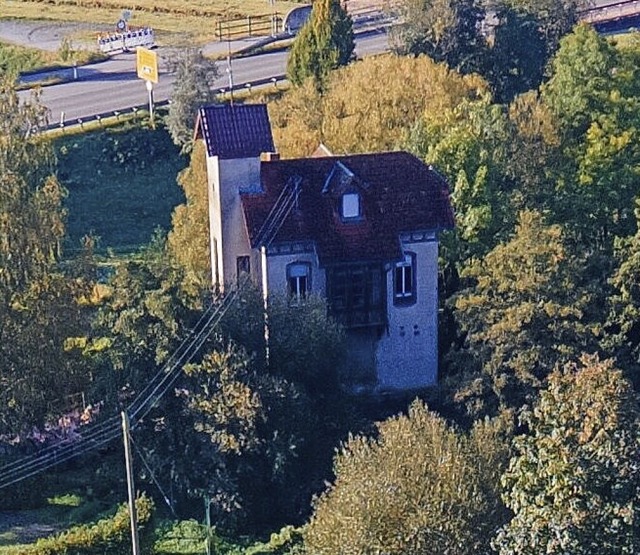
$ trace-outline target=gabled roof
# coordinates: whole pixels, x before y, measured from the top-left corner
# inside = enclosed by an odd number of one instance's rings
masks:
[[[273,242],[314,241],[321,265],[361,261],[392,261],[401,259],[399,235],[404,232],[437,230],[453,228],[454,220],[447,184],[438,173],[412,155],[404,152],[389,152],[372,154],[310,158],[265,162],[261,164],[262,193],[242,194],[242,202],[247,230],[252,247],[259,247],[259,234],[284,188],[293,182],[299,182],[299,191],[295,205],[276,233]],[[361,197],[363,217],[355,221],[343,221],[340,215],[340,197],[326,190],[327,181],[332,172],[341,166],[348,169],[359,183],[357,190]]]
[[[222,159],[233,159],[257,157],[264,152],[275,152],[269,119],[266,105],[262,104],[244,105],[221,105],[206,106],[199,109],[196,127],[196,139],[204,138],[209,156],[217,156]]]

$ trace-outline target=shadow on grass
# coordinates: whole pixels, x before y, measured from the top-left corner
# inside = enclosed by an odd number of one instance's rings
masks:
[[[97,238],[97,253],[104,253],[112,250],[118,252],[134,252],[149,241],[157,228],[167,231],[170,227],[173,208],[184,201],[183,193],[176,181],[178,173],[186,166],[187,160],[179,152],[164,129],[152,130],[129,124],[120,128],[108,129],[54,139],[59,161],[59,179],[68,191],[66,206],[68,213],[66,253],[72,254],[80,248],[83,236],[91,235]]]

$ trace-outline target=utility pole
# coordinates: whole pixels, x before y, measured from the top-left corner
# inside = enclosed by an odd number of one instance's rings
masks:
[[[267,246],[262,244],[261,251],[261,262],[262,284],[264,319],[264,329],[265,351],[265,361],[268,366],[269,363],[270,353],[269,342],[269,332],[268,309],[268,298],[269,294],[268,289],[267,253]]]
[[[146,86],[148,93],[149,112],[152,129],[155,129],[154,112],[153,84],[151,80],[146,80]]]
[[[232,62],[232,58],[230,32],[230,27],[227,30],[227,44],[228,48],[227,59],[227,66],[226,70],[228,75],[230,95],[230,103],[233,107],[234,101],[233,96],[234,84],[233,79]]]
[[[207,494],[204,499],[205,505],[205,512],[206,532],[207,536],[206,539],[206,555],[212,555],[212,543],[211,516],[211,509],[210,511],[211,499]]]
[[[131,456],[129,430],[129,421],[126,412],[122,410],[122,423],[127,477],[128,491],[129,507],[132,541],[132,551],[133,555],[140,555],[139,543],[137,525],[137,518],[135,502],[135,491],[134,480]]]

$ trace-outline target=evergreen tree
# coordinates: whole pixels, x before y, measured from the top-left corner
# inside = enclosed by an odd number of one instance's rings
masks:
[[[351,58],[355,47],[352,20],[341,5],[339,0],[317,0],[313,5],[313,9],[309,20],[300,31],[291,50],[287,67],[287,74],[289,79],[294,85],[299,86],[308,78],[313,78],[319,88],[321,88],[329,72],[334,69],[347,64]]]

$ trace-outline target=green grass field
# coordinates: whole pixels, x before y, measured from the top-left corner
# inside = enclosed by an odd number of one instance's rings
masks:
[[[162,129],[154,130],[129,124],[122,127],[56,138],[54,144],[59,160],[59,179],[69,192],[66,201],[68,215],[66,252],[71,255],[80,248],[82,237],[89,234],[98,238],[97,251],[103,253],[112,250],[117,253],[131,253],[150,240],[156,228],[169,230],[173,208],[183,201],[183,194],[175,179],[188,162],[173,144],[167,132]]]

